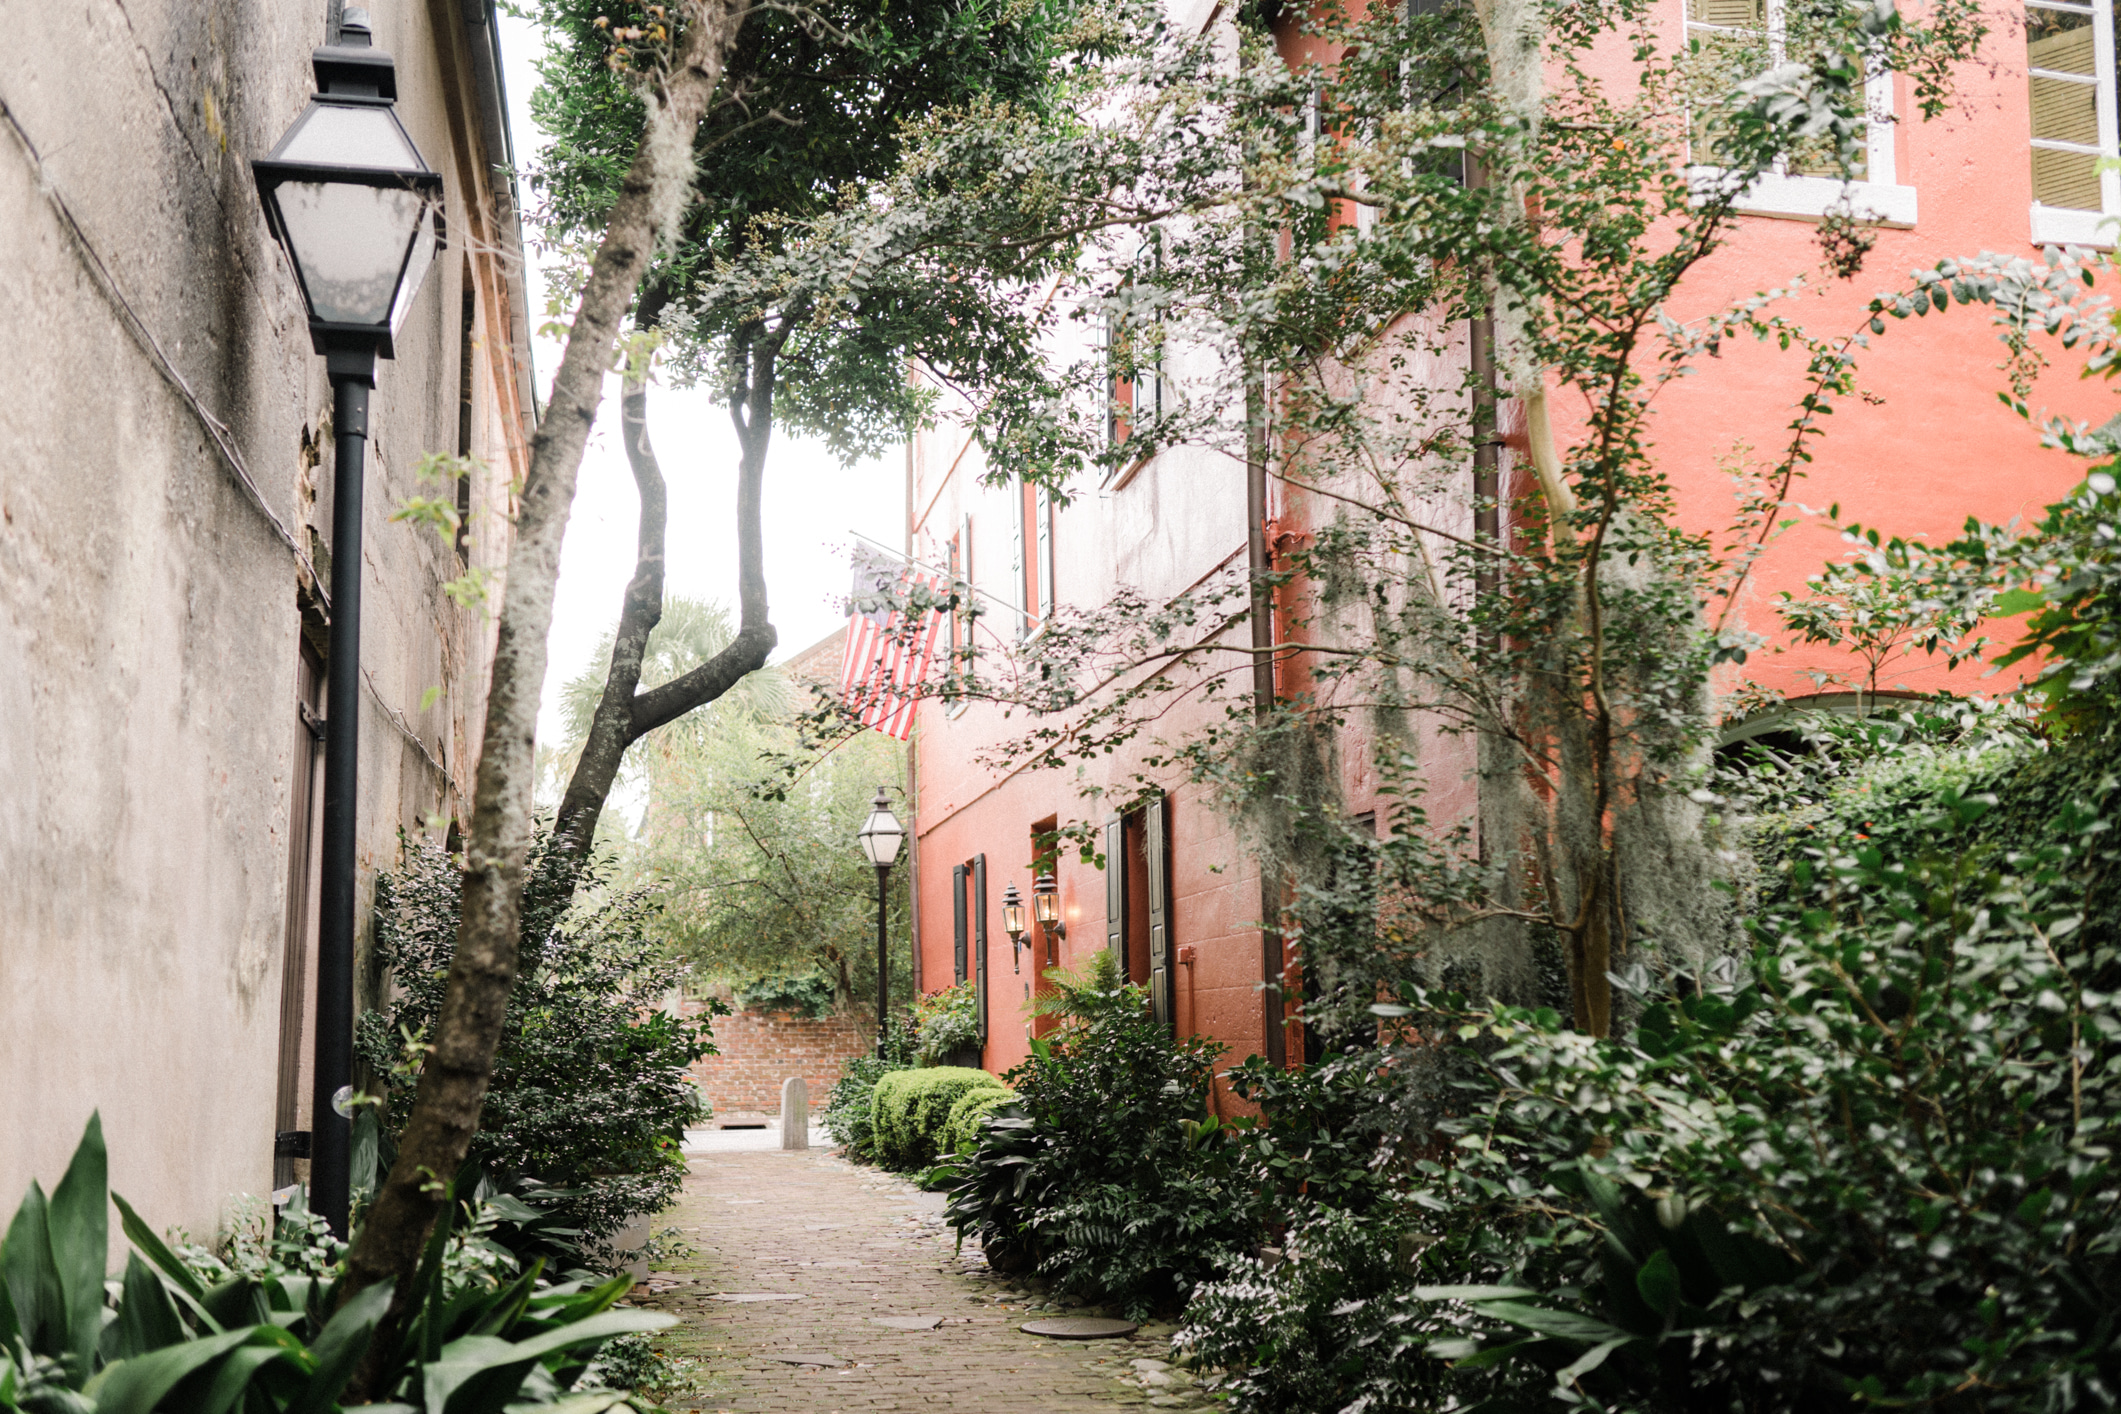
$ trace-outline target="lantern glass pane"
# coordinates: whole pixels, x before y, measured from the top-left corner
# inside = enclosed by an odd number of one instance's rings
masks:
[[[272,156],[284,162],[423,171],[426,167],[390,109],[380,107],[316,103],[300,118]]]
[[[418,229],[390,319],[390,329],[395,336],[418,295],[437,249],[437,226],[433,207],[423,203]]]
[[[312,318],[320,321],[382,326],[390,315],[409,246],[425,218],[425,200],[412,190],[337,183],[285,182],[275,190],[281,219],[310,304]]]
[[[863,852],[872,864],[882,868],[894,862],[903,837],[903,828],[887,808],[880,806],[872,811],[858,836]]]

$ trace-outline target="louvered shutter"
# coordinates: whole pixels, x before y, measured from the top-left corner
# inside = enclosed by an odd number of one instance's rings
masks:
[[[1057,606],[1055,587],[1053,533],[1053,507],[1050,491],[1040,486],[1036,495],[1038,570],[1037,590],[1032,602],[1042,625],[1049,619]]]
[[[954,981],[961,983],[967,979],[968,955],[967,871],[965,865],[956,865],[952,871],[952,888],[954,939]]]
[[[1125,976],[1127,964],[1125,931],[1126,913],[1126,862],[1123,818],[1115,815],[1105,824],[1105,851],[1107,943],[1121,976]]]
[[[1175,1003],[1170,934],[1170,901],[1167,840],[1167,798],[1160,796],[1145,808],[1143,814],[1148,901],[1150,986],[1155,1019],[1167,1028],[1175,1025]]]
[[[987,870],[985,857],[983,853],[972,860],[972,939],[978,1026],[980,1042],[984,1046],[988,1038],[989,1018],[987,924]]]

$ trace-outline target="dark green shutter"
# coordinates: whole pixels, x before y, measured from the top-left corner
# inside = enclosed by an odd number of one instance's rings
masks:
[[[954,939],[954,981],[962,983],[967,977],[968,922],[966,889],[967,883],[967,868],[963,865],[956,865],[952,871],[952,892]]]
[[[1168,873],[1167,797],[1159,796],[1143,809],[1143,841],[1147,869],[1150,987],[1155,1020],[1168,1028],[1175,1024],[1175,1003],[1170,934],[1170,899]]]
[[[972,860],[972,941],[974,953],[975,987],[979,1036],[982,1046],[987,1042],[989,1021],[987,934],[987,871],[985,857],[982,853]]]
[[[1105,850],[1107,943],[1122,978],[1126,976],[1126,860],[1123,817],[1113,816],[1105,825]]]

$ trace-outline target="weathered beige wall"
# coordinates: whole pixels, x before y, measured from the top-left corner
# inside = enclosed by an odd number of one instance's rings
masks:
[[[276,7],[231,0],[91,0],[60,13],[5,0],[0,100],[43,159],[0,130],[0,774],[0,1218],[32,1176],[55,1181],[92,1109],[103,1112],[114,1183],[154,1223],[211,1232],[232,1195],[271,1187],[290,782],[296,763],[297,559],[238,483],[67,234],[40,182],[64,198],[140,321],[206,410],[226,424],[268,507],[302,541],[328,545],[332,483],[328,388],[309,346],[297,290],[263,225],[244,158],[265,152],[310,94],[309,50],[324,39],[325,0]],[[361,884],[396,858],[398,829],[461,810],[480,714],[490,627],[438,592],[461,569],[448,546],[389,520],[424,452],[456,450],[463,237],[477,233],[483,171],[455,3],[376,0],[377,42],[400,62],[401,109],[426,158],[448,181],[453,250],[439,260],[373,398],[366,523]],[[522,453],[506,296],[491,254],[480,272],[479,451],[493,460],[474,558],[499,563],[506,523],[492,505]]]

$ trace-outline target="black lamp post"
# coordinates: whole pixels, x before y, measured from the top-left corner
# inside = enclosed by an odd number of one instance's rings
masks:
[[[393,357],[393,336],[413,301],[442,239],[441,177],[427,167],[394,111],[395,75],[391,57],[371,47],[367,11],[347,8],[336,44],[312,52],[318,92],[267,157],[251,163],[269,226],[290,260],[307,309],[314,350],[324,356],[334,395],[335,458],[327,712],[310,1201],[337,1234],[347,1235],[349,1206],[357,753],[363,471],[369,400],[377,358]]]
[[[886,915],[886,879],[904,838],[904,830],[890,809],[886,789],[880,785],[868,817],[858,835],[863,852],[877,871],[877,962],[878,1008],[877,1057],[882,1060],[886,1055],[888,1016],[888,969]]]
[[[1017,973],[1021,972],[1020,957],[1023,937],[1026,930],[1023,903],[1016,885],[1012,882],[1006,886],[1002,904],[1003,926],[1012,943],[1012,970]]]

